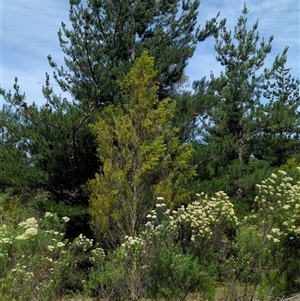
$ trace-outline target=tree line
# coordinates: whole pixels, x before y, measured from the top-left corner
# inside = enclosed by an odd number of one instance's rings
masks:
[[[258,22],[249,26],[247,18],[248,11],[245,5],[233,31],[227,28],[225,19],[219,19],[219,15],[207,21],[203,28],[197,25],[197,18],[200,8],[200,1],[161,0],[141,1],[91,0],[85,5],[78,0],[70,0],[70,29],[62,21],[58,36],[60,45],[64,54],[65,66],[59,67],[49,54],[48,58],[56,82],[62,90],[69,93],[69,100],[53,92],[48,73],[42,91],[46,102],[40,107],[26,99],[16,80],[12,91],[0,90],[5,102],[1,110],[0,167],[0,186],[3,192],[8,190],[15,194],[38,193],[42,190],[50,193],[54,202],[75,208],[83,207],[89,210],[80,223],[89,223],[95,237],[108,248],[113,248],[122,243],[125,235],[134,235],[141,232],[148,212],[154,206],[156,197],[163,197],[171,209],[186,206],[193,201],[195,193],[202,192],[213,195],[216,191],[222,190],[235,200],[238,214],[242,215],[253,207],[255,184],[288,162],[299,163],[299,80],[292,77],[286,65],[288,48],[284,48],[269,67],[264,64],[271,52],[273,36],[265,40],[258,35]],[[219,75],[211,74],[209,78],[202,78],[194,82],[192,91],[185,90],[184,84],[187,80],[185,69],[197,46],[209,38],[215,38],[216,60],[225,68]]]

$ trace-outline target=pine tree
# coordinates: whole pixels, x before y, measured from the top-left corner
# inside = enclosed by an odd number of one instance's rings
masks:
[[[95,102],[98,106],[115,103],[118,86],[115,81],[129,71],[134,60],[145,50],[156,58],[155,67],[158,72],[156,81],[160,83],[160,93],[162,97],[169,95],[184,78],[184,70],[187,64],[187,60],[192,56],[199,41],[203,41],[209,36],[217,32],[216,17],[207,22],[205,28],[201,30],[196,24],[200,0],[189,1],[173,0],[151,0],[147,1],[135,0],[89,0],[87,7],[83,7],[80,0],[71,0],[70,5],[70,20],[73,28],[69,29],[63,22],[59,33],[59,39],[62,50],[65,55],[66,68],[59,68],[49,55],[48,59],[51,66],[56,70],[55,77],[60,87],[65,91],[69,91],[76,101],[85,106],[91,102]]]
[[[58,201],[85,203],[83,186],[87,179],[93,177],[98,160],[93,154],[96,150],[92,142],[93,137],[86,125],[87,121],[93,114],[92,108],[85,113],[78,110],[68,101],[52,95],[48,76],[43,92],[46,99],[44,104],[40,109],[34,104],[27,104],[25,97],[20,91],[17,81],[14,85],[14,94],[0,90],[7,103],[2,110],[3,122],[2,147],[6,152],[2,167],[4,183],[8,180],[6,176],[18,167],[19,173],[14,174],[18,181],[18,188],[26,182],[23,188],[33,189],[42,188],[52,193]],[[38,174],[34,178],[28,174],[28,170]],[[85,153],[91,153],[90,157],[85,157]],[[13,162],[9,163],[8,158],[12,157]],[[14,163],[13,168],[9,165]]]
[[[59,41],[65,56],[65,67],[58,67],[49,55],[49,61],[55,72],[54,76],[62,90],[70,93],[72,99],[66,100],[55,94],[49,84],[48,74],[44,88],[45,104],[40,108],[16,93],[14,97],[2,89],[1,92],[19,121],[19,131],[23,131],[22,136],[29,141],[26,151],[32,159],[31,164],[46,174],[48,179],[42,186],[54,193],[58,201],[70,201],[84,203],[88,200],[81,187],[94,175],[99,164],[95,149],[94,138],[87,125],[96,121],[96,116],[109,104],[118,104],[122,98],[118,97],[119,87],[116,81],[129,71],[136,58],[146,49],[152,55],[156,57],[155,68],[158,72],[154,81],[159,88],[160,100],[175,89],[185,79],[184,72],[188,60],[193,54],[197,43],[217,32],[217,18],[208,21],[202,30],[196,25],[199,5],[199,1],[162,0],[140,1],[91,0],[86,7],[77,0],[71,0],[70,5],[71,30],[63,22],[59,34]]]
[[[34,182],[38,187],[47,177],[47,175],[33,165],[34,159],[28,154],[28,145],[30,142],[24,137],[19,129],[19,125],[20,121],[10,107],[4,104],[0,114],[0,126],[1,130],[0,137],[0,190],[12,189],[14,193],[19,193],[21,191],[26,191],[29,187],[34,188],[30,185]]]
[[[286,85],[286,91],[289,101],[284,101],[279,98],[275,101],[264,104],[275,92],[267,82],[271,83],[276,87],[282,86],[281,79],[277,76],[285,68],[287,49],[286,47],[282,54],[277,56],[269,69],[264,67],[266,57],[271,51],[272,35],[267,42],[260,38],[257,30],[258,26],[258,21],[248,31],[247,24],[247,17],[248,11],[245,5],[241,15],[234,29],[233,38],[230,30],[226,29],[226,24],[222,24],[219,36],[216,40],[215,47],[217,54],[217,60],[224,68],[219,77],[212,75],[209,81],[204,80],[197,82],[194,86],[197,90],[198,97],[202,107],[199,122],[201,126],[198,148],[201,155],[197,160],[200,172],[205,180],[199,188],[205,190],[209,189],[214,190],[224,189],[228,193],[239,198],[251,195],[251,189],[253,185],[253,181],[257,181],[260,177],[264,177],[270,166],[281,163],[279,159],[269,160],[271,156],[281,156],[285,158],[289,151],[296,149],[290,144],[288,149],[284,149],[281,144],[283,141],[292,140],[297,130],[297,114],[296,109],[299,105],[299,97],[295,97],[295,83]],[[255,155],[262,154],[265,160],[256,160]],[[261,150],[269,143],[273,149]],[[278,119],[281,114],[285,118]]]
[[[267,80],[263,88],[265,91],[263,95],[267,102],[264,108],[264,114],[261,121],[265,126],[265,131],[251,140],[253,153],[257,158],[267,160],[271,166],[280,166],[285,163],[290,158],[299,156],[300,146],[299,138],[300,130],[300,117],[299,113],[300,101],[300,81],[292,77],[290,73],[290,69],[286,69],[285,66],[280,66],[274,73],[271,79]]]
[[[190,193],[185,189],[185,185],[195,174],[195,168],[189,166],[189,162],[192,152],[192,148],[190,144],[181,145],[178,136],[178,129],[171,126],[175,110],[175,103],[170,103],[170,99],[166,98],[160,101],[158,97],[158,88],[154,82],[157,72],[154,71],[154,58],[143,52],[140,58],[136,60],[132,68],[119,83],[123,96],[127,99],[126,103],[105,108],[97,121],[91,128],[96,137],[99,159],[103,164],[99,172],[94,179],[90,180],[88,186],[91,193],[90,200],[90,212],[92,217],[95,233],[112,246],[116,246],[127,235],[134,236],[139,232],[149,209],[153,205],[155,197],[164,197],[165,202],[171,205],[179,204],[188,198]]]
[[[13,190],[13,192],[18,192],[23,191],[29,188],[35,188],[47,179],[47,175],[42,171],[37,168],[34,164],[35,161],[29,150],[31,142],[26,133],[30,132],[30,129],[24,130],[23,126],[26,122],[26,118],[20,114],[20,111],[27,109],[27,105],[24,100],[26,95],[21,94],[16,78],[13,88],[15,93],[7,92],[0,88],[0,95],[3,95],[6,102],[1,109],[0,114],[0,126],[1,130],[0,139],[0,189],[4,190],[8,188]],[[35,185],[31,185],[34,181]]]

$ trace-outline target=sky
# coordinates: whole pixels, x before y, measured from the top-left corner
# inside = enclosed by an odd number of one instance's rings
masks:
[[[54,74],[48,63],[47,56],[50,54],[58,66],[64,65],[63,60],[63,54],[59,46],[57,33],[62,21],[67,24],[69,19],[69,0],[28,0],[24,1],[18,0],[0,0],[0,87],[7,90],[12,89],[15,77],[17,77],[21,92],[26,93],[26,102],[41,105],[45,102],[41,90],[45,80],[45,73]],[[275,57],[282,52],[285,46],[289,46],[287,68],[292,68],[291,73],[294,77],[299,78],[300,53],[299,49],[300,39],[300,23],[299,0],[283,0],[279,1],[269,0],[248,0],[246,3],[249,10],[248,19],[248,25],[252,26],[258,19],[259,23],[258,29],[260,36],[268,40],[269,36],[274,35],[272,50],[266,61],[266,66],[270,67]],[[198,45],[195,54],[189,61],[186,74],[189,78],[190,87],[193,81],[208,75],[212,72],[216,77],[220,72],[222,67],[215,61],[214,38],[210,38]],[[244,0],[202,0],[200,5],[198,21],[202,28],[206,22],[220,12],[220,19],[227,18],[227,28],[233,31],[244,5]],[[62,93],[53,78],[50,82],[57,93]],[[0,102],[1,107],[4,101],[1,97]]]

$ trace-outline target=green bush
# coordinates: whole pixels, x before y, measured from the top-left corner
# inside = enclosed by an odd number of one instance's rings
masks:
[[[64,230],[69,219],[67,216],[60,218],[55,214],[47,212],[43,218],[31,217],[22,222],[17,224],[11,223],[2,225],[0,233],[0,276],[1,280],[0,289],[0,294],[3,300],[14,300],[18,301],[35,300],[53,300],[71,291],[80,291],[82,288],[82,281],[85,276],[80,265],[85,261],[87,256],[86,252],[92,245],[92,241],[82,236],[78,237],[72,244],[64,238],[65,235]]]
[[[240,223],[238,229],[232,248],[232,255],[223,263],[222,272],[223,279],[229,283],[228,293],[230,298],[235,298],[240,296],[235,296],[237,284],[242,285],[244,298],[253,298],[254,293],[258,291],[261,298],[265,298],[270,295],[279,296],[286,294],[286,292],[294,292],[300,289],[297,279],[299,279],[300,271],[300,254],[299,250],[300,244],[300,181],[295,180],[284,171],[280,170],[276,173],[272,173],[270,177],[257,184],[257,193],[254,201],[255,207]]]
[[[204,297],[212,300],[214,293],[214,277],[208,271],[205,266],[201,265],[199,259],[193,255],[185,252],[178,240],[178,221],[171,216],[169,211],[164,203],[158,203],[155,210],[153,210],[147,215],[148,221],[145,226],[145,230],[137,237],[125,236],[123,244],[114,251],[109,253],[105,261],[103,256],[96,261],[94,267],[90,270],[89,279],[85,286],[87,292],[100,298],[112,298],[116,300],[139,300],[142,298],[151,298],[157,300],[163,298],[167,300],[184,300],[189,293],[196,292],[202,293]]]
[[[236,217],[234,207],[225,193],[219,191],[212,197],[197,195],[198,200],[171,212],[159,197],[155,209],[148,212],[147,219],[144,229],[139,235],[122,237],[123,243],[114,250],[109,250],[106,255],[103,249],[92,240],[81,234],[71,241],[66,238],[66,230],[71,217],[63,216],[65,212],[72,213],[75,221],[78,208],[73,210],[57,205],[50,207],[58,213],[47,212],[41,215],[42,209],[38,204],[50,205],[43,194],[37,195],[40,199],[33,202],[35,208],[39,208],[37,216],[31,216],[32,208],[21,212],[17,207],[12,206],[12,210],[2,210],[2,224],[0,230],[0,301],[54,300],[70,294],[77,294],[111,300],[139,300],[143,299],[162,300],[185,300],[188,295],[195,292],[206,300],[213,300],[217,279],[226,287],[225,299],[230,300],[236,299],[251,300],[256,296],[263,300],[271,296],[278,296],[299,291],[300,285],[300,181],[288,175],[286,171],[278,171],[257,185],[257,194],[254,201],[255,205],[251,213],[238,221]],[[8,208],[11,199],[8,193],[2,196],[1,202]],[[293,175],[299,170],[293,170]]]

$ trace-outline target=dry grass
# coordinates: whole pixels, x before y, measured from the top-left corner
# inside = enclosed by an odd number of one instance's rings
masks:
[[[283,299],[283,301],[300,301],[300,293],[298,294],[296,294],[287,298]]]
[[[241,299],[242,293],[242,288],[240,288],[240,292],[239,297],[238,297],[233,300],[229,299],[227,295],[227,291],[226,287],[219,287],[217,288],[215,296],[214,301],[223,301],[228,300],[226,301],[231,301],[246,300],[242,298]],[[295,294],[289,297],[283,298],[274,298],[270,297],[269,296],[268,301],[300,301],[300,292],[299,294]],[[95,299],[89,298],[80,297],[76,298],[77,297],[73,297],[69,298],[65,298],[59,301],[99,301],[99,299]],[[204,299],[199,294],[195,293],[193,294],[189,294],[189,295],[186,299],[186,301],[204,301]],[[254,298],[253,301],[259,301],[262,299]],[[140,300],[143,301],[151,301],[149,300],[143,299],[145,300]]]

